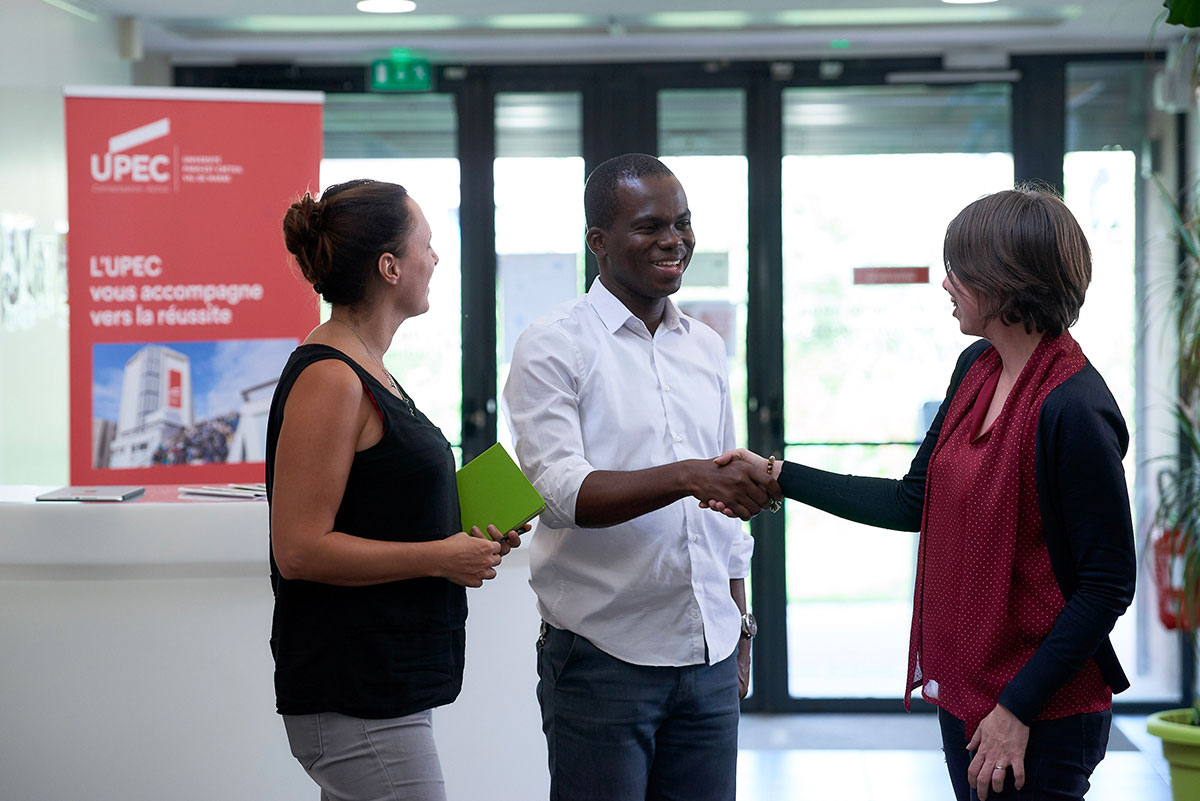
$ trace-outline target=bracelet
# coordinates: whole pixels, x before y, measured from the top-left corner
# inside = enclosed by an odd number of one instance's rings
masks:
[[[782,503],[771,498],[767,507],[772,513],[778,512],[782,507]],[[773,454],[768,457],[767,462],[766,471],[769,477],[772,475],[776,460]]]

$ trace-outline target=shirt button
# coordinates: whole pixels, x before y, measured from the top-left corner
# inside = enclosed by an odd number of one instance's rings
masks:
[[[692,610],[691,615],[692,618],[695,619],[699,618],[700,614],[698,610]]]
[[[664,390],[665,392],[669,392],[671,391],[671,387],[668,385],[664,385]]]
[[[677,435],[675,439],[677,443],[681,443],[682,441],[682,437]]]

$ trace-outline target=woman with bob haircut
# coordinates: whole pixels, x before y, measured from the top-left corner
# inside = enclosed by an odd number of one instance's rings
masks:
[[[277,701],[293,754],[321,789],[322,801],[445,800],[444,782],[432,734],[432,708],[455,700],[462,684],[467,606],[465,589],[494,577],[502,556],[519,544],[519,532],[462,532],[451,445],[385,367],[382,359],[402,321],[429,310],[429,283],[438,260],[423,211],[400,185],[364,179],[330,186],[318,201],[308,194],[290,206],[283,221],[285,241],[306,281],[333,306],[329,320],[316,327],[293,353],[282,372],[271,406],[267,435],[266,481],[270,512],[270,567],[275,606],[271,637]]]
[[[1103,380],[1067,330],[1077,319],[1091,276],[1091,252],[1077,221],[1058,197],[1029,187],[987,195],[966,207],[948,226],[944,244],[945,288],[962,333],[981,338],[961,353],[944,399],[906,475],[898,480],[841,475],[736,450],[718,459],[746,458],[776,476],[786,496],[852,521],[895,530],[920,531],[905,699],[916,687],[937,709],[951,781],[958,801],[993,798],[1082,799],[1108,742],[1113,694],[1130,686],[1107,636],[1133,597],[1136,565],[1130,510],[1122,463],[1129,437],[1121,412]]]

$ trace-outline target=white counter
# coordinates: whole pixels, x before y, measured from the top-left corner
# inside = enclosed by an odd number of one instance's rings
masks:
[[[267,506],[263,501],[177,500],[174,488],[152,488],[143,499],[118,503],[32,503],[43,487],[1,487],[0,492],[0,799],[7,801],[263,801],[317,798],[318,790],[291,756],[274,704],[268,641],[272,603],[267,566]],[[435,711],[435,730],[450,799],[529,801],[548,796],[545,750],[535,692],[534,644],[538,621],[528,580],[528,551],[520,548],[505,559],[498,578],[471,592],[464,691],[455,705]]]

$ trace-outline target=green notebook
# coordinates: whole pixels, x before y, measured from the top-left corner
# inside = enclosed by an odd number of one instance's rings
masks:
[[[520,527],[540,513],[545,508],[543,499],[517,466],[502,445],[497,443],[487,449],[457,472],[457,484],[463,530],[470,532],[472,526],[477,526],[486,536],[488,524],[493,524],[503,533]]]

